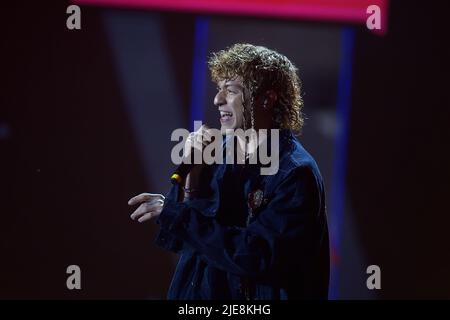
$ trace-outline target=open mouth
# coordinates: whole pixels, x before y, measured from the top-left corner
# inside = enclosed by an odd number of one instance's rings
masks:
[[[221,122],[225,122],[230,120],[232,118],[233,114],[232,112],[224,111],[220,111],[220,118]]]

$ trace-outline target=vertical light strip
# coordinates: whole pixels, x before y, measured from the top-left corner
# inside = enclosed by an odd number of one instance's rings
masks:
[[[331,206],[330,212],[332,225],[330,226],[331,236],[332,263],[331,274],[330,299],[338,299],[340,296],[340,284],[339,280],[340,274],[339,270],[340,266],[341,249],[341,232],[343,223],[346,197],[346,178],[347,170],[348,140],[350,115],[351,99],[352,68],[355,31],[352,27],[344,27],[342,31],[341,56],[338,84],[337,107],[337,129],[334,150],[333,176],[332,181]]]
[[[194,121],[204,120],[204,104],[206,92],[207,68],[207,45],[209,26],[209,20],[205,17],[196,17],[195,28],[193,66],[192,75],[191,94],[190,117],[189,126],[193,131]]]

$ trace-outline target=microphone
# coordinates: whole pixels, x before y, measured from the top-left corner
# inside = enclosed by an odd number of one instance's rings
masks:
[[[187,176],[194,167],[198,165],[201,165],[202,163],[198,164],[194,163],[194,153],[198,152],[192,145],[191,147],[191,151],[187,157],[184,157],[182,162],[175,170],[172,174],[170,178],[172,184],[179,184],[181,185],[186,178]],[[186,163],[186,162],[190,162],[191,163]],[[190,161],[186,160],[190,159]]]
[[[190,157],[190,163],[185,163],[185,161],[182,162],[172,174],[170,178],[172,184],[182,184],[191,170],[196,166],[198,165],[202,165],[203,163],[199,164],[195,164],[192,158],[194,157],[194,153],[199,151],[192,146],[191,147],[191,151],[188,157]]]
[[[196,165],[197,164],[189,163],[191,164],[185,163],[181,163],[178,167],[172,174],[170,178],[173,185],[174,184],[182,184],[182,183],[186,178],[189,173]]]

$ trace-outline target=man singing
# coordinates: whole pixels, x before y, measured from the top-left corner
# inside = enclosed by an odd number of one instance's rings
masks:
[[[301,86],[296,67],[284,55],[264,47],[247,44],[237,44],[210,56],[209,65],[212,79],[219,87],[213,102],[220,114],[221,131],[225,135],[234,129],[278,129],[278,170],[273,175],[261,175],[261,162],[251,163],[246,156],[244,163],[201,165],[195,166],[181,183],[173,186],[167,197],[157,194],[143,193],[129,200],[129,205],[140,205],[130,217],[141,222],[157,217],[160,230],[155,243],[165,249],[181,254],[168,294],[168,299],[326,299],[328,295],[329,271],[329,249],[324,188],[318,166],[312,157],[302,146],[295,136],[303,126]],[[200,141],[200,149],[212,141],[209,128],[203,126],[187,138],[186,150],[197,149]],[[266,140],[276,139],[274,135],[269,135]]]

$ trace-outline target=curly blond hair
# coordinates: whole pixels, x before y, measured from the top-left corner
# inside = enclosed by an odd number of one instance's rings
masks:
[[[276,127],[280,129],[288,129],[299,132],[303,125],[303,117],[302,113],[303,101],[301,94],[301,82],[297,74],[298,70],[288,58],[277,52],[262,46],[257,46],[245,43],[243,44],[236,44],[226,49],[212,54],[208,62],[211,73],[212,80],[217,83],[223,80],[233,79],[237,77],[242,77],[244,87],[251,101],[245,101],[245,110],[244,115],[246,126],[249,126],[250,113],[253,112],[253,102],[260,95],[271,89],[277,94],[277,100],[274,106],[274,115],[273,120]]]

